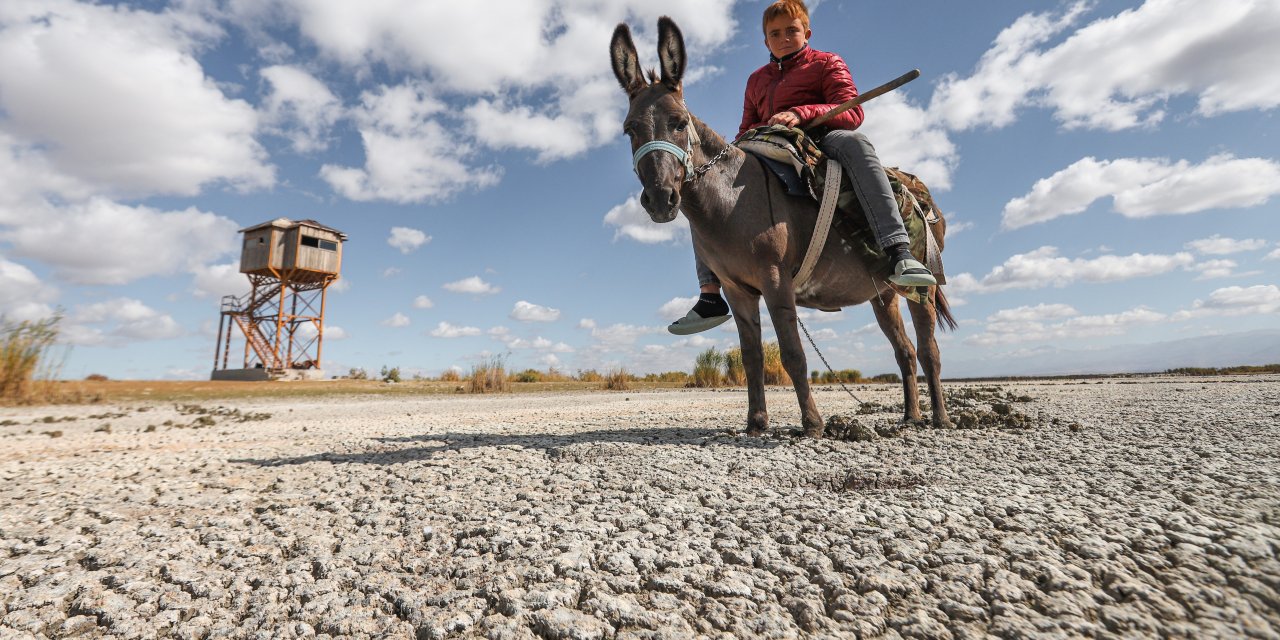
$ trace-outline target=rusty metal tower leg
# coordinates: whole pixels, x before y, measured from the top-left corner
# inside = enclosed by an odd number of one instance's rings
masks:
[[[290,287],[286,282],[282,281],[280,289],[279,302],[277,309],[275,338],[274,347],[274,357],[273,368],[283,368],[281,354],[281,341],[283,333],[283,328],[285,316],[285,303]]]
[[[324,331],[323,323],[325,315],[325,304],[328,285],[333,281],[327,278],[322,286],[320,295],[321,299],[320,304],[320,318],[315,321],[318,336],[316,350],[316,355],[315,364],[316,368],[322,368],[322,355]]]
[[[222,351],[223,333],[226,318],[225,314],[220,314],[219,326],[218,329],[214,355],[213,366],[214,371],[218,369],[218,364],[219,356]]]

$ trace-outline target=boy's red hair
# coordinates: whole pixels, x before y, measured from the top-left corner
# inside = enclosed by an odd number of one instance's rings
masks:
[[[802,0],[778,0],[766,8],[763,15],[762,30],[766,30],[767,36],[767,26],[770,21],[777,17],[782,16],[792,19],[800,19],[803,26],[807,31],[810,27],[809,18],[807,7]]]

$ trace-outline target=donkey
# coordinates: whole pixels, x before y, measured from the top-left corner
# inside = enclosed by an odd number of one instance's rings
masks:
[[[827,243],[809,280],[798,291],[793,282],[815,228],[818,205],[809,199],[790,197],[760,161],[732,145],[688,111],[683,99],[682,82],[687,57],[682,34],[673,20],[664,16],[658,20],[660,73],[643,74],[630,31],[625,22],[615,28],[610,47],[612,69],[631,103],[623,127],[632,144],[634,169],[643,187],[641,203],[654,222],[667,223],[682,210],[690,224],[693,242],[704,262],[718,275],[735,319],[748,383],[747,433],[756,437],[767,430],[759,299],[763,297],[774,325],[785,370],[795,385],[805,436],[821,438],[825,427],[813,398],[807,376],[806,359],[797,326],[797,307],[832,310],[870,301],[879,326],[892,345],[903,381],[904,421],[921,421],[915,366],[916,351],[906,334],[895,291],[882,279],[874,276],[858,258],[840,251],[839,243]],[[933,426],[949,426],[940,379],[940,359],[935,334],[939,316],[954,327],[946,298],[937,287],[930,288],[930,304],[908,302],[931,399]]]

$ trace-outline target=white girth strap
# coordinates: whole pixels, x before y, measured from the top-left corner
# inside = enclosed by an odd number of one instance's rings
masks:
[[[826,162],[826,179],[823,195],[815,228],[812,238],[799,271],[793,279],[794,288],[798,290],[803,287],[811,275],[826,242],[835,210],[840,188],[840,183],[843,172],[839,164],[829,158]]]
[[[926,265],[940,285],[946,283],[940,252],[936,238],[933,232],[933,228],[940,220],[936,212],[931,209],[926,213],[915,195],[904,185],[903,190],[909,199],[911,203],[913,213],[920,216],[927,224],[924,230],[926,238]]]

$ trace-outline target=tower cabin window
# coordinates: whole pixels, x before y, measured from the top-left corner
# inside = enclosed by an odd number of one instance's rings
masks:
[[[317,248],[329,251],[337,251],[337,243],[319,238],[308,236],[301,236],[301,242],[302,246]]]

